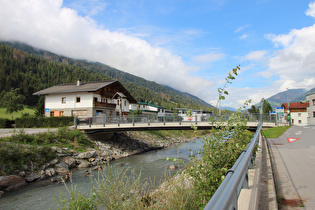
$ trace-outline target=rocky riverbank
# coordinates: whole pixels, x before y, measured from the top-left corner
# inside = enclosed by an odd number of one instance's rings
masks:
[[[41,166],[39,170],[34,170],[32,166],[25,166],[25,171],[16,171],[16,175],[0,176],[0,197],[6,192],[13,191],[32,182],[45,179],[51,179],[52,182],[58,182],[62,180],[68,180],[71,174],[71,171],[76,168],[89,168],[93,170],[99,170],[103,164],[113,160],[157,149],[161,149],[173,145],[189,141],[193,139],[193,135],[187,135],[190,137],[176,136],[161,137],[156,135],[152,135],[146,132],[128,132],[114,133],[110,139],[104,138],[108,134],[102,133],[92,134],[88,134],[88,136],[95,144],[95,148],[89,148],[86,152],[80,153],[76,151],[65,148],[51,147],[51,149],[57,153],[57,158]]]

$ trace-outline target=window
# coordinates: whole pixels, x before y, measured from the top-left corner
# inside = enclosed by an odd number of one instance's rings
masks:
[[[300,120],[297,122],[300,124],[303,122]]]
[[[312,102],[313,102],[313,106],[315,106],[315,99],[313,99]]]
[[[62,103],[65,104],[66,102],[66,97],[62,97]]]
[[[301,117],[301,113],[298,113],[298,117]]]
[[[315,112],[313,112],[313,118],[315,118]]]
[[[124,101],[124,106],[127,106],[127,101]]]
[[[76,103],[80,103],[81,100],[80,97],[76,97]]]

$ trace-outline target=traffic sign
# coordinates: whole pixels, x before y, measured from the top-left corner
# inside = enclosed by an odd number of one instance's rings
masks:
[[[301,138],[294,138],[288,137],[287,139],[289,143],[291,143],[300,139]]]

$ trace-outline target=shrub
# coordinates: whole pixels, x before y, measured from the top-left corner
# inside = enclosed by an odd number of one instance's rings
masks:
[[[0,118],[0,128],[10,128],[13,121],[11,121],[8,119]]]
[[[25,116],[17,119],[16,118],[15,125],[18,128],[32,128],[53,127],[59,127],[70,126],[74,124],[74,118],[72,117],[37,117],[31,116],[33,117]]]

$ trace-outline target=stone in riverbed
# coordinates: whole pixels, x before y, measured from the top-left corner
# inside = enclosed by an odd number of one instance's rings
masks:
[[[71,157],[68,157],[64,158],[65,165],[66,164],[67,164],[69,168],[74,168],[76,166],[77,162],[74,158]]]
[[[1,176],[0,179],[0,190],[9,191],[13,191],[27,184],[24,178],[19,176],[11,175],[9,176]]]
[[[91,166],[92,164],[90,162],[82,160],[81,163],[76,167],[81,168],[86,168]]]
[[[92,158],[97,156],[97,152],[94,150],[92,151],[90,151],[78,154],[77,158],[82,159],[87,159]]]
[[[25,177],[26,182],[32,182],[37,180],[41,178],[40,175],[34,174],[32,174]]]

